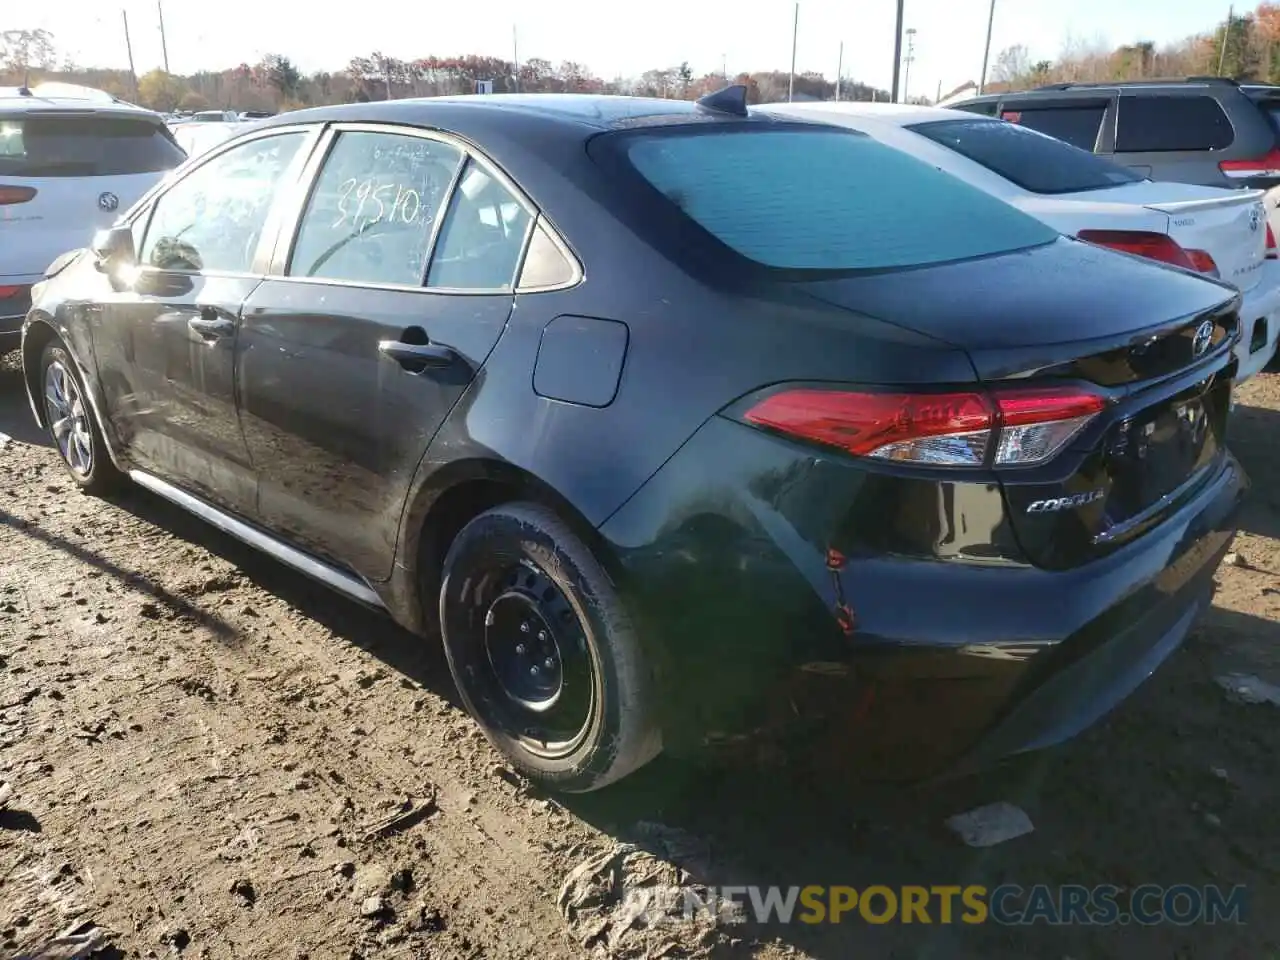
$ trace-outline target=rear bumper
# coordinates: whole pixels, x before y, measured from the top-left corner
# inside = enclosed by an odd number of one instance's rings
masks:
[[[0,286],[19,286],[27,288],[25,293],[0,299],[0,352],[18,348],[20,343],[22,325],[31,305],[30,286],[43,280],[43,275],[24,275],[20,276],[0,276]]]
[[[822,488],[799,489],[805,471],[794,462],[770,468],[765,443],[744,427],[710,423],[601,530],[621,561],[621,575],[656,663],[665,741],[675,752],[708,743],[765,737],[795,744],[815,758],[834,757],[870,774],[916,778],[986,765],[1002,757],[1063,742],[1094,723],[1130,694],[1179,645],[1211,595],[1214,571],[1230,544],[1248,480],[1234,459],[1226,455],[1212,480],[1179,510],[1140,538],[1085,566],[1055,572],[1001,559],[987,562],[860,552],[834,558],[807,532],[814,517],[830,517],[829,536],[838,537],[845,508],[824,504]],[[771,503],[759,501],[764,482],[743,482],[742,467],[795,480],[794,504],[785,480]],[[992,521],[979,509],[961,504],[965,485],[956,485],[955,535]],[[931,501],[924,497],[914,509],[927,520]],[[857,490],[854,476],[828,489]],[[853,623],[841,625],[840,605],[845,604]]]
[[[1254,288],[1244,294],[1240,310],[1241,338],[1235,350],[1239,365],[1236,384],[1243,383],[1265,368],[1275,354],[1280,336],[1280,262],[1268,262],[1264,267],[1265,275]]]

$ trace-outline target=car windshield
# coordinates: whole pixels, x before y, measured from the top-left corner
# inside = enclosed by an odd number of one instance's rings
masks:
[[[813,127],[767,128],[756,123],[714,128],[687,126],[607,135],[624,138],[623,154],[631,167],[687,217],[721,243],[759,266],[790,271],[861,271],[896,269],[1010,252],[1050,242],[1058,236],[1051,228],[952,176],[852,131]]]
[[[1024,189],[1037,194],[1059,194],[1098,190],[1143,180],[1141,176],[1108,160],[1037,131],[1005,121],[966,118],[909,125],[908,129],[979,164]]]
[[[96,116],[19,116],[0,119],[0,175],[38,177],[110,176],[159,172],[174,168],[186,158],[161,125],[145,120]]]

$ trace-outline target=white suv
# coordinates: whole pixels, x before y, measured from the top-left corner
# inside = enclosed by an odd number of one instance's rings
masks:
[[[44,278],[44,270],[61,254],[87,245],[97,230],[109,226],[169,170],[186,158],[159,114],[115,99],[100,91],[59,85],[55,87],[0,87],[0,258],[0,353],[17,346],[21,324],[30,304],[30,286]]]

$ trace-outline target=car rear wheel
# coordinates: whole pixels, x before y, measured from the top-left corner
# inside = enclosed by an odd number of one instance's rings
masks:
[[[491,741],[521,772],[548,787],[567,792],[593,791],[625,776],[652,759],[661,750],[661,739],[649,705],[650,673],[630,619],[609,576],[584,543],[553,511],[533,503],[514,503],[493,508],[470,521],[456,537],[446,557],[440,589],[440,619],[447,658],[462,699]]]
[[[123,477],[111,461],[100,431],[87,400],[87,395],[74,360],[60,341],[53,340],[44,348],[41,358],[39,383],[50,437],[73,481],[88,494],[104,494],[118,487]]]

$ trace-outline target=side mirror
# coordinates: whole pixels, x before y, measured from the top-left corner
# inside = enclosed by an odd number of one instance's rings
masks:
[[[135,265],[137,253],[134,249],[132,229],[128,226],[115,226],[98,232],[90,246],[98,271],[106,273],[111,272],[123,266]]]

